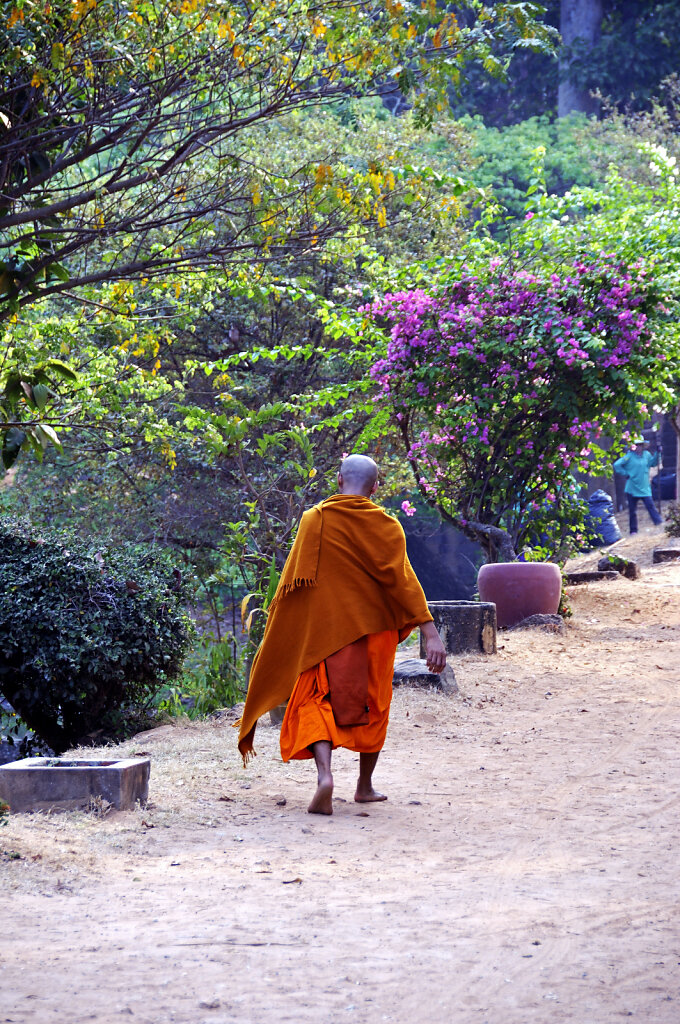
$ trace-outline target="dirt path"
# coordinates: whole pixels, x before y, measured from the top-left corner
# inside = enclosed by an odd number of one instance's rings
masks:
[[[680,916],[677,874],[680,851],[680,564],[651,567],[649,553],[654,536],[620,544],[620,553],[643,552],[644,578],[572,588],[575,614],[563,637],[534,630],[501,634],[498,656],[451,658],[462,695],[454,699],[411,691],[396,693],[388,741],[375,779],[390,801],[366,808],[352,803],[357,756],[341,750],[335,758],[337,805],[330,820],[304,813],[314,784],[311,765],[283,765],[278,758],[277,731],[269,725],[258,730],[258,759],[245,772],[238,763],[232,731],[226,723],[164,729],[121,746],[120,753],[152,753],[152,806],[143,811],[112,814],[101,821],[87,814],[17,815],[0,834],[0,850],[19,853],[21,859],[0,858],[3,943],[0,952],[0,1021],[28,1024],[204,1023],[379,1024],[614,1024],[629,1016],[643,1024],[677,1024],[680,1020]]]

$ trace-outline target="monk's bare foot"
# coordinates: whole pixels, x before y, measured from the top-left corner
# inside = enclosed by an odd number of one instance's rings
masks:
[[[332,815],[333,811],[332,801],[333,787],[333,782],[332,777],[327,777],[319,781],[316,792],[308,808],[308,813]]]
[[[378,802],[387,800],[387,796],[376,791],[371,787],[368,789],[363,789],[357,788],[354,798],[355,802],[362,803]]]

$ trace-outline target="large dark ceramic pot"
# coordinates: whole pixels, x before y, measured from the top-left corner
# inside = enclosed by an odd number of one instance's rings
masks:
[[[485,564],[480,568],[478,576],[478,588],[480,601],[496,603],[497,623],[499,627],[511,626],[534,614],[556,614],[559,608],[561,592],[561,573],[557,564],[546,562],[510,562]]]

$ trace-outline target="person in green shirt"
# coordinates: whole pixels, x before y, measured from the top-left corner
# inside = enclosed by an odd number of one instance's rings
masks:
[[[654,525],[660,525],[663,521],[652,500],[649,470],[659,462],[659,455],[658,451],[652,455],[647,449],[647,443],[643,437],[633,439],[630,450],[623,456],[614,462],[614,471],[627,477],[624,489],[628,500],[630,535],[638,533],[637,504],[641,499]]]

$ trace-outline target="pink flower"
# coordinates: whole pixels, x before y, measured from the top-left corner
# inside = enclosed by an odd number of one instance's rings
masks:
[[[414,515],[416,510],[414,506],[407,500],[402,502],[401,507],[402,511],[409,517]]]
[[[525,220],[527,220],[527,221],[533,218],[534,217],[534,213],[532,212],[528,212],[525,216]]]

